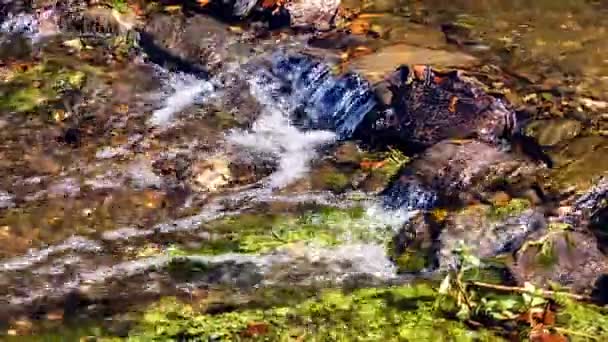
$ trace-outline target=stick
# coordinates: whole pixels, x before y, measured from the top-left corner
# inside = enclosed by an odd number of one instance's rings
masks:
[[[475,281],[470,284],[477,287],[486,288],[502,291],[506,291],[520,293],[525,293],[535,295],[540,295],[537,293],[535,293],[524,288],[493,284]],[[541,296],[546,298],[551,299],[556,295],[563,295],[572,299],[580,301],[590,302],[594,300],[588,296],[563,292],[548,290],[539,289]]]

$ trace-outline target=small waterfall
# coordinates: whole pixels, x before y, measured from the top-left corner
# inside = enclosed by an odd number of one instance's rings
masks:
[[[254,123],[251,129],[247,131],[236,130],[227,135],[227,140],[232,143],[246,148],[255,153],[268,156],[277,160],[278,167],[276,171],[270,175],[266,185],[272,188],[282,188],[306,174],[309,169],[309,163],[316,155],[316,148],[334,141],[336,136],[333,132],[321,130],[303,131],[292,125],[289,115],[289,105],[277,97],[277,91],[276,84],[264,82],[264,74],[254,77],[250,82],[253,95],[265,108],[264,112]]]
[[[278,52],[271,56],[271,73],[286,86],[285,92],[295,109],[303,113],[302,117],[298,117],[303,126],[314,129],[322,129],[335,131],[340,139],[350,138],[365,116],[376,107],[375,96],[369,84],[358,75],[351,73],[339,76],[333,75],[330,66],[310,56],[302,54],[290,54]]]

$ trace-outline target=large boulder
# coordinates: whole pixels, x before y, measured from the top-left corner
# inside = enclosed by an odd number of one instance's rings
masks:
[[[439,237],[439,267],[448,268],[458,265],[457,251],[461,249],[483,260],[487,260],[499,256],[515,253],[526,241],[529,236],[542,231],[546,228],[546,221],[543,214],[533,209],[526,209],[522,211],[522,207],[514,206],[510,212],[506,212],[500,215],[496,215],[496,208],[483,205],[474,205],[452,214],[446,220],[442,231]]]

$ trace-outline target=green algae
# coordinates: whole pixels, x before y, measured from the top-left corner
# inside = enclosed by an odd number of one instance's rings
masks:
[[[495,221],[499,221],[520,214],[530,207],[531,205],[530,201],[526,199],[514,198],[510,200],[510,201],[503,205],[495,205],[490,208],[488,212],[488,217]]]
[[[279,306],[267,309],[252,308],[216,314],[211,314],[198,310],[193,305],[181,303],[172,298],[167,298],[151,307],[146,311],[137,327],[130,333],[128,341],[169,341],[173,340],[222,341],[287,341],[291,340],[312,341],[496,341],[501,339],[487,331],[474,331],[462,323],[448,318],[436,306],[437,293],[428,285],[416,285],[388,288],[371,288],[361,289],[348,293],[338,290],[324,290],[315,297],[295,305]]]
[[[84,72],[51,62],[46,62],[30,67],[23,71],[17,71],[7,80],[0,85],[0,111],[8,111],[20,113],[34,111],[41,105],[46,102],[58,99],[62,92],[72,89],[79,89],[84,83],[86,76]]]
[[[326,247],[336,246],[343,243],[352,241],[365,242],[386,242],[390,237],[392,230],[366,213],[363,208],[359,207],[344,209],[329,207],[322,207],[317,209],[302,212],[278,214],[259,214],[247,213],[210,222],[205,226],[205,230],[210,233],[210,237],[200,248],[184,250],[176,246],[172,250],[174,255],[193,254],[209,254],[214,255],[231,252],[244,253],[266,253],[281,247],[296,243],[303,243]]]

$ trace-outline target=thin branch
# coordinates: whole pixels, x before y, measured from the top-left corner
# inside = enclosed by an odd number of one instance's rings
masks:
[[[548,290],[539,289],[540,294],[521,287],[517,287],[501,285],[482,282],[474,281],[469,284],[478,287],[485,288],[502,291],[506,291],[520,293],[524,293],[534,295],[539,295],[545,298],[549,299],[553,299],[557,295],[562,295],[578,301],[590,302],[594,300],[591,297],[583,295],[569,293],[567,292],[563,292]]]

